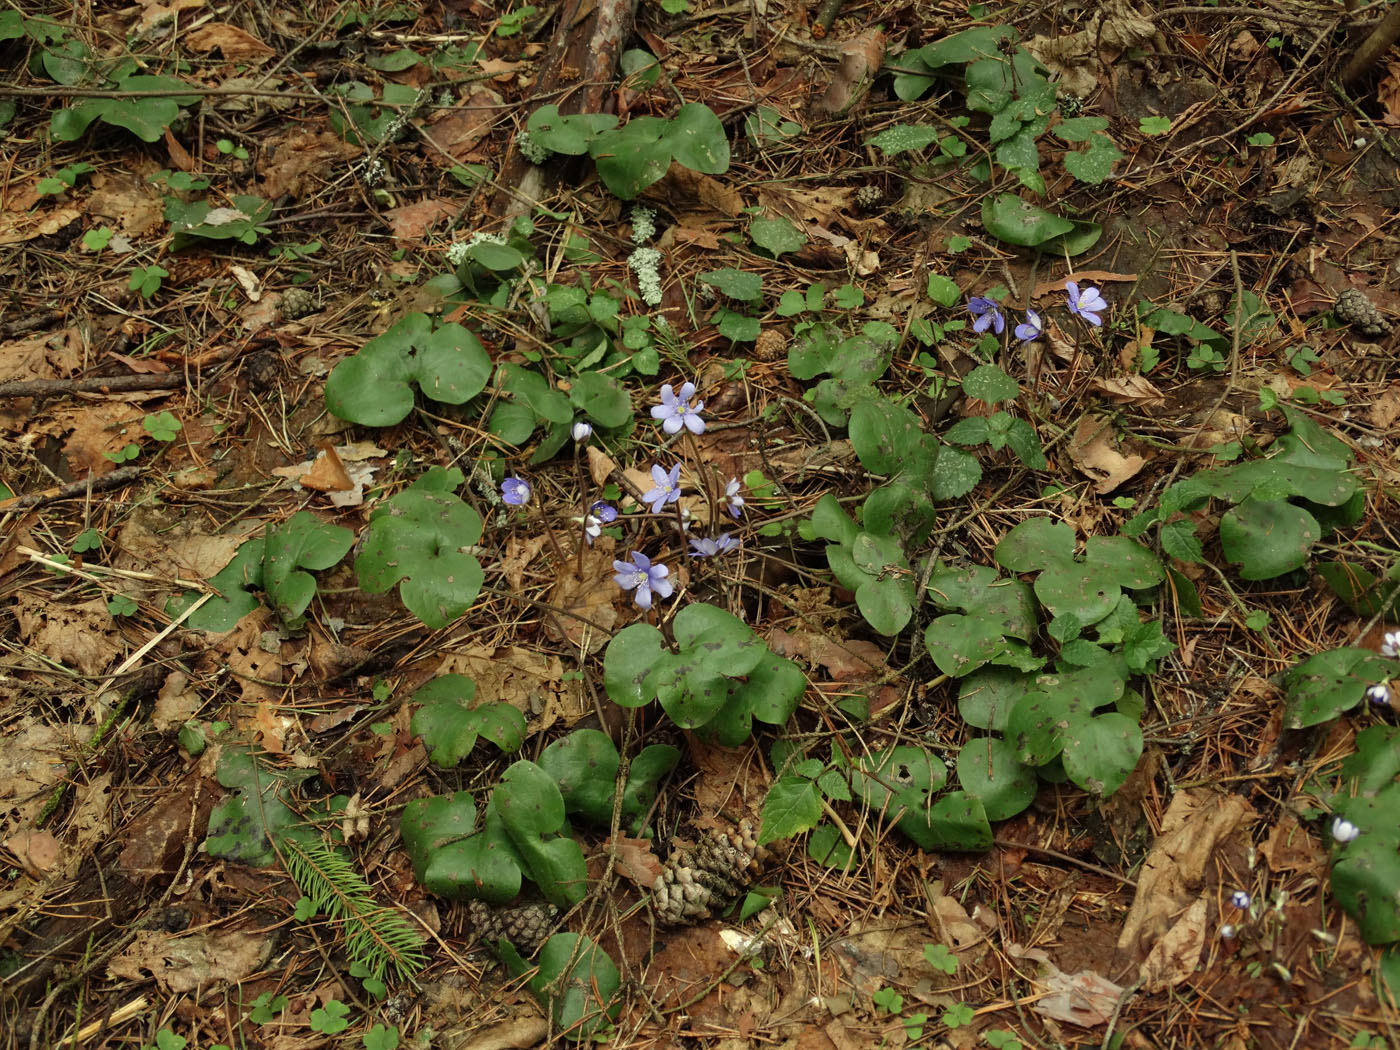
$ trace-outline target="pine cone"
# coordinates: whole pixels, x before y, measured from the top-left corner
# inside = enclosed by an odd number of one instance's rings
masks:
[[[711,917],[713,911],[722,910],[747,890],[767,856],[767,851],[758,846],[752,822],[743,820],[733,837],[722,833],[708,832],[693,849],[677,851],[666,864],[653,885],[653,906],[658,922],[669,925],[695,924]]]
[[[884,194],[880,188],[872,184],[865,184],[858,188],[855,195],[856,204],[863,210],[871,211],[877,208],[884,200]]]
[[[503,938],[509,941],[523,957],[530,958],[538,951],[550,934],[557,916],[557,910],[553,905],[540,901],[505,907],[493,907],[480,900],[471,900],[468,905],[468,914],[480,938],[493,948],[498,939]]]
[[[1349,287],[1339,295],[1334,306],[1334,313],[1338,320],[1346,324],[1359,334],[1369,338],[1378,338],[1390,333],[1391,325],[1362,291]]]
[[[284,320],[290,321],[297,320],[314,312],[318,309],[316,299],[312,292],[302,287],[293,287],[283,295],[280,306],[281,314]]]

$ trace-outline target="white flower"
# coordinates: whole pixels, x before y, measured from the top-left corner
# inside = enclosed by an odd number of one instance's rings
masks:
[[[593,429],[587,422],[579,421],[573,424],[571,431],[571,435],[574,441],[578,443],[584,442],[592,435]]]
[[[727,510],[736,519],[741,517],[745,503],[744,497],[740,493],[741,485],[736,476],[727,483],[724,496]]]
[[[1380,651],[1381,655],[1390,658],[1395,658],[1400,655],[1400,631],[1386,632]]]
[[[454,243],[447,249],[446,257],[450,265],[455,268],[461,265],[467,260],[469,247],[466,242],[460,241]]]
[[[1240,890],[1235,890],[1231,896],[1231,904],[1237,909],[1243,911],[1249,908],[1251,901],[1251,897],[1246,891]]]
[[[1219,935],[1222,939],[1229,940],[1233,939],[1236,934],[1236,927],[1232,924],[1225,924],[1219,927]]]
[[[1355,840],[1360,833],[1360,829],[1350,821],[1340,816],[1334,816],[1331,825],[1331,835],[1336,842],[1344,844]]]
[[[1366,699],[1376,704],[1391,704],[1392,696],[1388,683],[1383,682],[1368,688],[1365,693]]]

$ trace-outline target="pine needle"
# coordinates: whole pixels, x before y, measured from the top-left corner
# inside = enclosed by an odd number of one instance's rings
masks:
[[[399,979],[409,979],[427,964],[417,932],[395,911],[376,902],[371,888],[345,855],[319,841],[298,841],[297,836],[287,835],[279,843],[289,873],[303,894],[322,912],[342,925],[346,951],[351,961],[361,963],[376,980],[385,981],[390,974]]]

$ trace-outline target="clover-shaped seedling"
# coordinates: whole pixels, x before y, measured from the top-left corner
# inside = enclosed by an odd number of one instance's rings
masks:
[[[524,742],[526,720],[519,710],[505,702],[489,702],[473,705],[476,684],[464,676],[450,673],[427,682],[412,695],[411,702],[423,705],[414,713],[410,724],[411,732],[422,737],[432,763],[444,768],[454,767],[473,749],[479,737],[489,741],[505,752],[517,751]]]
[[[959,693],[959,712],[964,721],[976,728],[1005,733],[1012,709],[1035,685],[1034,676],[1004,667],[987,666],[963,678]]]
[[[338,417],[367,426],[391,426],[403,420],[414,407],[413,384],[430,400],[455,405],[464,403],[483,391],[492,371],[491,360],[475,335],[460,325],[451,322],[434,330],[430,319],[422,313],[413,313],[364,345],[359,352],[337,364],[326,381],[325,396],[328,409]]]
[[[476,829],[476,807],[469,792],[458,792],[452,795],[411,801],[404,810],[400,830],[418,881],[431,893],[457,900],[480,899],[500,905],[513,899],[520,893],[524,864],[493,805],[487,804],[482,829]]]
[[[224,568],[207,582],[215,594],[184,621],[193,630],[220,632],[231,630],[241,618],[258,607],[259,601],[254,591],[262,586],[264,539],[258,538],[245,541]],[[199,593],[191,591],[171,599],[166,608],[168,616],[177,617],[198,599]]]
[[[1037,624],[1035,603],[1029,586],[1016,579],[999,579],[994,568],[973,565],[962,568],[941,565],[929,576],[928,591],[931,602],[940,608],[960,611],[936,618],[925,631],[926,647],[941,672],[958,678],[990,663],[1032,671],[1044,662],[1032,655],[1027,644],[1035,635]]]
[[[311,770],[291,772],[275,770],[258,761],[246,747],[229,744],[219,755],[215,772],[220,784],[237,792],[216,805],[210,815],[205,849],[212,856],[260,868],[271,864],[277,856],[273,840],[293,831],[300,819],[287,803],[291,781],[314,774]]]
[[[620,1006],[616,998],[621,985],[620,973],[608,954],[587,936],[570,932],[553,934],[546,942],[534,966],[522,957],[509,942],[500,942],[501,957],[515,976],[524,976],[538,965],[538,970],[529,981],[530,989],[548,1010],[554,1025],[561,1034],[574,1041],[589,1039],[616,1019]]]
[[[1342,772],[1352,779],[1334,803],[1334,811],[1355,826],[1359,833],[1352,840],[1339,844],[1330,879],[1334,896],[1354,919],[1367,943],[1384,944],[1400,940],[1400,779],[1400,730],[1393,726],[1372,726],[1357,736],[1357,752],[1344,763]]]
[[[1117,703],[1132,711],[1135,701],[1125,696],[1124,679],[1105,665],[1058,675],[1046,675],[1013,707],[1005,733],[1019,760],[1027,765],[1044,767],[1060,758],[1066,776],[1081,788],[1105,796],[1115,793],[1135,766],[1142,752],[1142,735],[1135,719],[1119,710],[1097,715],[1097,708]]]
[[[181,93],[190,86],[174,78],[154,75],[132,75],[113,83],[112,97],[86,99],[76,105],[58,109],[51,118],[51,134],[60,141],[73,141],[81,137],[94,120],[128,130],[145,142],[158,142],[179,115],[180,107],[197,104],[202,98],[199,94]],[[135,97],[119,97],[127,92]],[[167,92],[156,96],[151,92]]]
[[[582,849],[576,840],[562,833],[566,830],[565,805],[558,784],[534,762],[518,761],[506,770],[491,799],[529,875],[549,901],[562,909],[578,903],[587,891],[587,876]]]
[[[617,127],[618,121],[616,116],[605,114],[583,114],[561,115],[555,105],[543,105],[531,114],[527,122],[527,130],[532,141],[536,144],[555,153],[572,156],[581,156],[587,153],[592,142],[598,135]]]
[[[414,487],[402,492],[372,513],[362,552],[353,563],[361,588],[370,593],[382,593],[399,582],[401,600],[425,625],[439,630],[463,614],[475,600],[485,576],[477,559],[461,549],[477,543],[483,533],[481,517],[452,493]]]
[[[664,176],[673,159],[683,166],[707,174],[720,174],[728,169],[729,147],[723,126],[712,110],[700,103],[686,103],[680,107],[675,117],[668,121],[657,117],[640,117],[619,128],[600,132],[589,142],[588,151],[595,160],[599,175],[612,193],[625,200],[630,200]]]
[[[1074,614],[1083,625],[1094,624],[1110,613],[1117,604],[1123,588],[1142,589],[1161,582],[1164,577],[1159,560],[1148,549],[1125,537],[1089,537],[1083,562],[1074,557],[1074,531],[1066,524],[1039,517],[1017,524],[998,544],[993,555],[998,564],[1015,573],[1040,571],[1033,588],[1038,599],[1053,615]]]
[[[1329,721],[1364,702],[1367,689],[1400,673],[1400,661],[1383,657],[1366,649],[1345,647],[1315,654],[1291,669],[1284,678],[1286,692],[1285,725],[1291,729],[1305,728]]]
[[[981,800],[988,821],[995,821],[1007,819],[1023,811],[1033,801],[1038,783],[1034,769],[1021,762],[1014,747],[1007,740],[991,737],[978,737],[970,740],[960,749],[956,764],[959,782],[966,793]]]
[[[981,801],[961,791],[947,793],[935,801],[933,797],[947,782],[947,768],[941,760],[921,748],[902,745],[862,757],[853,773],[851,786],[856,796],[875,809],[881,809],[900,831],[922,849],[981,850],[991,846],[990,827]]]
[[[738,744],[749,735],[753,718],[774,725],[784,723],[795,709],[806,682],[792,662],[774,656],[748,626],[733,615],[709,605],[698,603],[686,606],[675,618],[673,629],[677,650],[669,651],[660,632],[649,625],[633,624],[612,639],[604,656],[604,683],[610,697],[621,706],[638,707],[656,698],[675,723],[685,729],[702,729],[726,744]]]
[[[233,240],[249,245],[254,244],[259,236],[271,232],[268,227],[261,225],[271,214],[275,203],[252,195],[233,195],[231,206],[214,206],[206,201],[194,201],[187,204],[168,198],[166,213],[172,235],[172,250],[178,251],[197,240]]]
[[[580,729],[550,744],[540,755],[538,765],[558,784],[568,814],[576,814],[601,827],[611,827],[620,757],[610,737],[596,729]],[[661,781],[679,761],[680,751],[669,745],[649,745],[632,760],[621,803],[621,820],[632,835],[641,831],[640,825],[656,796]]]
[[[913,575],[901,545],[894,537],[861,531],[840,506],[833,494],[827,493],[817,502],[811,522],[811,532],[817,537],[831,541],[826,550],[829,565],[840,584],[855,592],[857,606],[869,624],[882,634],[894,635],[904,627],[912,616],[915,590]]]
[[[300,511],[281,526],[269,528],[264,544],[261,583],[282,619],[290,622],[303,614],[315,593],[317,581],[304,569],[326,570],[341,560],[355,542],[352,530],[321,522],[312,512]]]
[[[282,620],[292,624],[304,613],[316,591],[316,580],[304,569],[323,570],[335,565],[354,544],[354,534],[346,528],[321,522],[313,513],[301,510],[281,526],[269,526],[264,538],[246,541],[223,569],[208,581],[217,594],[194,612],[186,622],[191,629],[218,632],[232,629],[242,617],[259,606],[255,591],[264,589]],[[197,599],[197,592],[188,592],[167,604],[167,612],[176,617]]]

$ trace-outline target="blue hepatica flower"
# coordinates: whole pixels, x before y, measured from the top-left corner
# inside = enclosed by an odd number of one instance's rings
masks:
[[[697,436],[705,431],[705,423],[698,413],[703,409],[703,400],[692,406],[689,401],[696,394],[696,388],[693,382],[686,382],[681,387],[679,393],[675,392],[670,384],[664,384],[661,389],[661,404],[652,407],[650,411],[653,418],[661,421],[663,429],[667,434],[677,434],[684,427]]]
[[[1391,705],[1392,694],[1388,683],[1384,682],[1367,688],[1365,695],[1368,700],[1374,704],[1387,705]]]
[[[581,443],[586,442],[593,432],[592,426],[588,423],[584,421],[578,421],[573,424],[571,430],[571,436],[576,443]]]
[[[1251,897],[1246,891],[1240,890],[1235,890],[1231,896],[1231,903],[1234,908],[1243,911],[1249,908],[1251,903]]]
[[[710,538],[694,539],[690,541],[691,548],[690,557],[709,557],[735,550],[740,546],[739,542],[731,537],[729,533],[724,533],[716,538]]]
[[[654,487],[643,494],[643,500],[649,503],[652,514],[661,514],[666,505],[677,501],[681,492],[679,478],[682,464],[676,463],[668,474],[660,465],[653,465],[650,470]]]
[[[1043,321],[1036,311],[1028,309],[1026,313],[1027,321],[1014,328],[1014,334],[1017,339],[1023,342],[1027,342],[1037,339],[1044,331]]]
[[[529,482],[515,475],[503,481],[501,486],[502,492],[502,498],[505,503],[512,506],[521,506],[529,501],[532,490]]]
[[[1072,281],[1066,283],[1067,303],[1070,312],[1099,327],[1102,323],[1100,312],[1106,310],[1109,304],[1102,296],[1098,288],[1089,285],[1081,292],[1077,283]]]
[[[724,495],[727,510],[736,520],[742,516],[745,501],[740,492],[740,481],[736,478],[731,478],[727,484]]]
[[[996,302],[990,298],[978,296],[973,296],[968,301],[968,308],[975,318],[973,330],[979,334],[987,332],[989,328],[994,330],[997,335],[1001,335],[1005,328],[1004,318]]]
[[[649,558],[639,552],[632,552],[630,562],[614,560],[615,580],[622,589],[634,591],[634,600],[641,609],[649,610],[653,603],[653,594],[666,599],[673,593],[673,586],[668,579],[669,569],[662,563],[653,564]]]
[[[589,509],[589,515],[595,517],[604,524],[609,524],[613,522],[617,519],[618,513],[617,509],[607,502],[600,500],[591,505]]]

